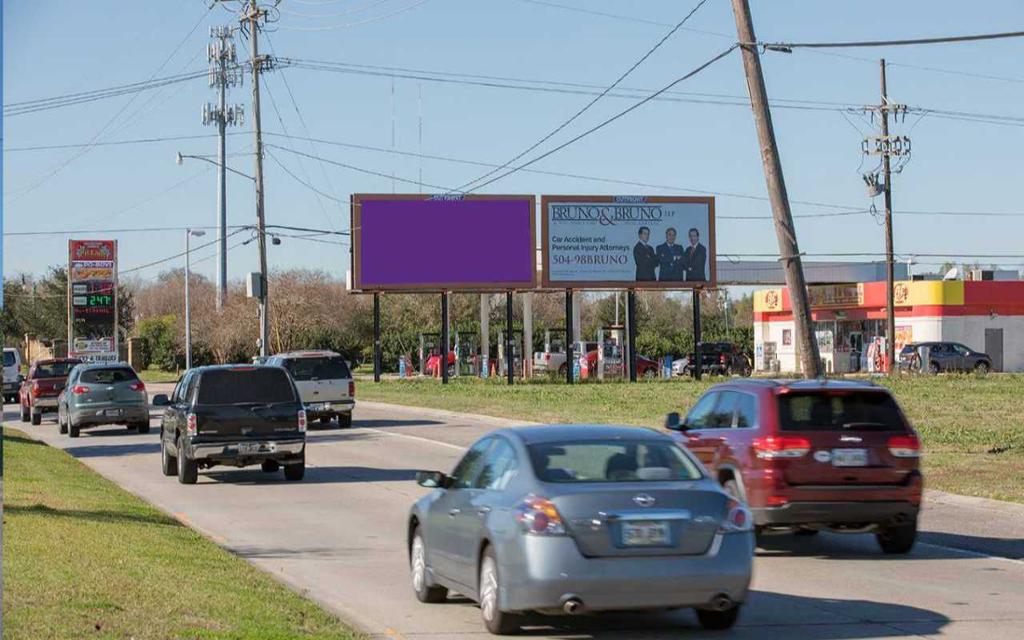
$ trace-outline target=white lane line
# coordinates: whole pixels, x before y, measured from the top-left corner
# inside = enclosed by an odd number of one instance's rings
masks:
[[[406,434],[395,433],[379,429],[363,427],[360,429],[367,431],[376,433],[392,437],[402,438],[431,444],[459,451],[464,451],[466,447],[461,446],[448,443],[423,437]]]
[[[980,558],[996,560],[1012,563],[1016,565],[1024,566],[1024,560],[1020,560],[997,555],[993,555],[982,552],[949,546],[932,543],[922,542],[917,542],[917,545],[924,546],[956,552],[965,555]]]

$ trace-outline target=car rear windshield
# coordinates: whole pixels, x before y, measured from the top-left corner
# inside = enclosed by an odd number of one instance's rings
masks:
[[[109,368],[90,369],[83,372],[80,378],[80,383],[91,384],[112,384],[124,382],[134,381],[138,379],[136,373],[131,368],[123,367]]]
[[[312,357],[292,358],[284,360],[284,365],[296,381],[327,380],[334,380],[350,378],[351,376],[349,369],[344,359],[338,356],[326,356],[324,357]]]
[[[892,396],[884,392],[852,392],[848,393],[791,393],[779,397],[780,428],[784,431],[826,431],[859,430],[905,431],[907,427]]]
[[[35,375],[36,378],[66,377],[70,371],[78,363],[72,362],[56,362],[50,363],[40,364],[36,366]]]
[[[14,353],[10,351],[3,351],[3,366],[6,367],[14,366],[16,363],[16,358]]]
[[[602,483],[694,480],[703,477],[699,467],[672,442],[644,440],[626,441],[616,439],[607,441],[601,440],[534,444],[527,446],[535,473],[541,481],[556,483]]]
[[[198,403],[204,405],[261,404],[270,404],[292,402],[296,401],[292,385],[284,371],[273,367],[246,367],[242,368],[216,369],[203,372],[199,381],[198,396]]]

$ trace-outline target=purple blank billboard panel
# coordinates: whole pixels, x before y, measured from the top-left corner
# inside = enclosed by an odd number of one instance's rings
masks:
[[[461,199],[427,199],[423,196],[357,195],[353,197],[353,228],[355,232],[354,287],[361,290],[468,289],[490,289],[531,288],[535,286],[534,198],[530,196],[467,196]]]

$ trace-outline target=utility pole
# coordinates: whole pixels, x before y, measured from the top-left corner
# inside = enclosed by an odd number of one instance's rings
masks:
[[[794,322],[802,369],[806,377],[820,377],[823,373],[818,346],[813,332],[809,298],[773,126],[748,0],[732,0],[733,7],[744,67],[772,209],[774,224],[787,286],[790,294],[794,317]]]
[[[909,137],[904,135],[890,135],[889,126],[889,116],[893,116],[894,124],[901,116],[905,119],[908,109],[907,105],[891,102],[888,97],[885,59],[880,59],[881,102],[878,106],[865,107],[873,116],[877,111],[880,121],[880,135],[866,138],[862,142],[862,152],[866,155],[877,155],[881,157],[882,176],[880,179],[877,170],[864,174],[864,180],[871,198],[883,193],[884,199],[884,224],[886,255],[886,316],[887,320],[886,339],[886,365],[889,373],[893,375],[895,368],[894,250],[892,222],[892,202],[891,177],[893,173],[900,173],[911,155],[911,143]],[[896,168],[892,167],[891,157],[897,157]]]
[[[244,120],[244,109],[242,105],[226,106],[226,91],[228,87],[242,83],[242,75],[237,63],[236,49],[233,40],[234,29],[225,26],[209,28],[212,42],[208,44],[209,84],[218,90],[219,98],[217,107],[206,103],[203,110],[203,125],[216,124],[218,129],[218,141],[217,226],[216,303],[217,312],[223,308],[227,289],[227,241],[226,232],[227,224],[226,201],[226,128],[229,125],[242,125]]]
[[[260,107],[259,76],[262,64],[269,59],[265,56],[260,56],[258,50],[258,41],[259,21],[266,15],[266,11],[258,7],[257,0],[249,0],[247,10],[240,20],[248,24],[251,49],[251,64],[253,91],[252,96],[253,125],[255,140],[255,179],[258,246],[262,284],[259,301],[260,313],[260,357],[268,357],[269,317],[269,283],[267,263],[264,204],[263,153]]]

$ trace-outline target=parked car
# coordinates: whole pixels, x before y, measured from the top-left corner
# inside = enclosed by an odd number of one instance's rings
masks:
[[[84,363],[73,366],[65,386],[58,398],[58,422],[60,433],[66,433],[73,438],[78,438],[82,429],[105,425],[122,424],[143,434],[148,433],[150,420],[148,398],[145,386],[131,366],[125,363]]]
[[[4,402],[9,403],[17,402],[20,388],[23,380],[21,372],[21,358],[19,350],[15,348],[3,348],[3,385],[2,389]]]
[[[535,352],[533,358],[533,369],[534,373],[548,373],[557,371],[559,375],[565,376],[567,372],[567,354],[564,349],[561,351],[547,351]],[[598,343],[594,342],[586,342],[585,347],[587,353],[597,349]]]
[[[638,353],[637,358],[637,376],[642,378],[653,379],[658,377],[660,373],[660,366],[658,362]],[[595,349],[587,353],[587,363],[588,369],[592,372],[597,371],[598,361],[598,351]],[[624,362],[623,365],[625,371],[629,364]],[[592,373],[591,375],[597,375]]]
[[[476,441],[449,475],[436,471],[417,473],[417,483],[434,490],[413,504],[408,522],[408,544],[413,588],[420,602],[441,603],[452,590],[478,601],[486,629],[495,634],[515,633],[529,611],[555,615],[617,610],[694,607],[703,626],[720,630],[734,625],[750,584],[754,544],[750,514],[738,501],[727,495],[693,458],[668,437],[646,428],[584,425],[551,425],[497,430]]]
[[[290,374],[295,383],[309,419],[317,420],[326,425],[336,418],[340,428],[349,428],[352,424],[352,413],[355,403],[355,384],[347,362],[340,354],[332,351],[298,351],[274,355],[267,359],[266,364],[285,368]]]
[[[942,372],[971,372],[986,373],[992,369],[992,361],[989,355],[971,349],[959,343],[951,342],[920,342],[905,345],[898,356],[898,367],[914,371],[925,370],[934,374]],[[920,355],[922,346],[928,354],[928,361],[925,367],[921,366]]]
[[[730,494],[749,504],[758,531],[781,530],[811,535],[823,529],[851,532],[872,530],[885,553],[907,553],[914,546],[924,481],[920,469],[920,439],[887,389],[866,382],[739,380],[714,386],[700,398],[682,421],[677,413],[669,414],[666,426],[675,432],[675,439],[695,454]]]
[[[77,359],[64,358],[60,359],[44,359],[33,362],[28,372],[28,376],[22,385],[19,394],[21,420],[36,425],[41,424],[42,414],[49,412],[57,412],[58,398],[64,387],[71,369],[82,362]]]
[[[702,372],[711,375],[730,375],[750,376],[752,371],[752,361],[738,346],[730,342],[701,343],[701,350],[703,366]],[[679,363],[677,375],[692,376],[696,361],[695,353],[690,352],[685,358],[673,362],[674,373],[676,369],[676,363]]]
[[[169,397],[161,393],[154,397],[154,405],[166,408],[161,419],[160,436],[162,473],[167,476],[176,475],[182,484],[196,484],[199,470],[219,465],[242,467],[260,464],[264,472],[273,473],[283,466],[285,478],[292,482],[304,478],[307,417],[295,383],[281,366],[218,365],[189,369]]]

